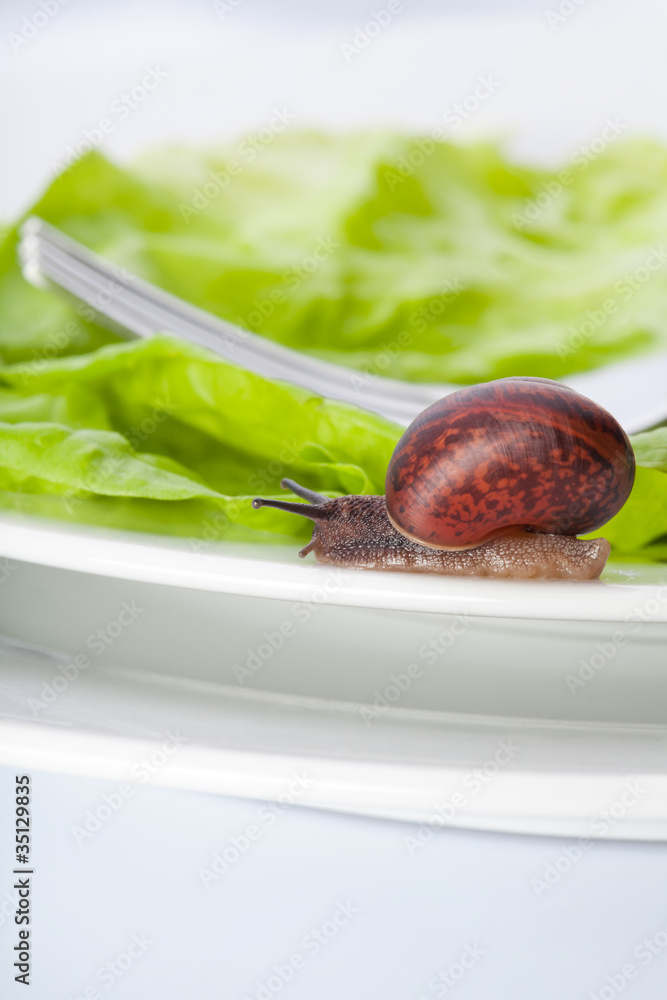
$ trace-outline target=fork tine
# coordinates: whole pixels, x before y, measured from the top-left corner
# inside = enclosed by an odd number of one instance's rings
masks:
[[[213,351],[229,360],[258,374],[295,383],[315,393],[366,408],[405,426],[431,402],[454,390],[454,386],[403,383],[380,377],[372,385],[359,388],[357,372],[294,351],[206,312],[113,265],[34,215],[23,224],[19,254],[26,279],[42,287],[52,284],[90,305],[101,319],[140,337],[167,331]]]

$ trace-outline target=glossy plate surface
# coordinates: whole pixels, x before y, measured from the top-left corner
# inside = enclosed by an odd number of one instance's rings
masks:
[[[88,528],[84,529],[7,514],[0,519],[0,556],[59,568],[131,580],[245,596],[299,601],[311,599],[323,589],[322,600],[334,605],[402,611],[533,619],[622,622],[646,601],[658,601],[650,616],[652,622],[667,622],[667,565],[636,565],[614,564],[606,569],[601,580],[591,582],[498,580],[340,569],[316,564],[311,556],[305,563],[298,558],[297,546],[205,543],[165,537]]]
[[[596,583],[556,583],[455,579],[336,570],[299,561],[292,547],[212,546],[195,553],[187,541],[82,529],[6,515],[0,525],[1,586],[0,632],[19,640],[2,648],[0,763],[131,781],[139,761],[156,754],[161,763],[149,780],[167,786],[261,798],[278,796],[300,770],[314,779],[304,800],[313,806],[412,821],[485,829],[572,835],[667,839],[667,588],[664,567],[617,567]],[[172,755],[160,749],[176,732],[183,741]]]

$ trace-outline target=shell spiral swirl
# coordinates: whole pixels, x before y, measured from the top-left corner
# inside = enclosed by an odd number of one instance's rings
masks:
[[[458,390],[428,407],[411,424],[398,442],[388,469],[386,483],[387,510],[392,523],[406,537],[432,548],[454,549],[471,548],[517,525],[553,534],[576,535],[594,531],[611,519],[626,502],[634,483],[635,463],[631,444],[618,422],[602,407],[566,386],[542,378],[505,378]]]

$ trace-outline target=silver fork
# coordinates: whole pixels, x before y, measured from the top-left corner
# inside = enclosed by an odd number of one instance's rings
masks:
[[[25,278],[38,287],[57,287],[94,309],[98,321],[122,334],[145,338],[164,331],[209,349],[240,366],[266,377],[287,380],[318,394],[357,405],[406,426],[428,405],[461,386],[442,384],[409,383],[380,376],[374,376],[323,361],[275,343],[206,312],[112,264],[34,215],[22,225],[19,256]],[[605,366],[594,371],[571,376],[561,381],[606,407],[630,434],[640,431],[667,419],[667,354],[663,353]]]

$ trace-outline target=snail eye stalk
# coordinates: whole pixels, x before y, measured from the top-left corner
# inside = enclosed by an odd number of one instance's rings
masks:
[[[259,498],[255,498],[252,502],[252,506],[255,510],[264,507],[270,507],[300,515],[315,521],[329,519],[333,513],[333,509],[286,501],[282,501]]]
[[[296,495],[312,504],[324,504],[329,498],[321,494],[302,486],[291,479],[285,478],[279,483],[283,489],[288,489]]]
[[[252,508],[257,509],[266,506],[297,514],[316,521],[330,518],[333,512],[332,508],[321,506],[329,503],[329,498],[325,496],[300,485],[290,479],[284,479],[280,482],[282,488],[291,490],[295,494],[308,501],[306,504],[284,501],[255,498],[252,502]]]

